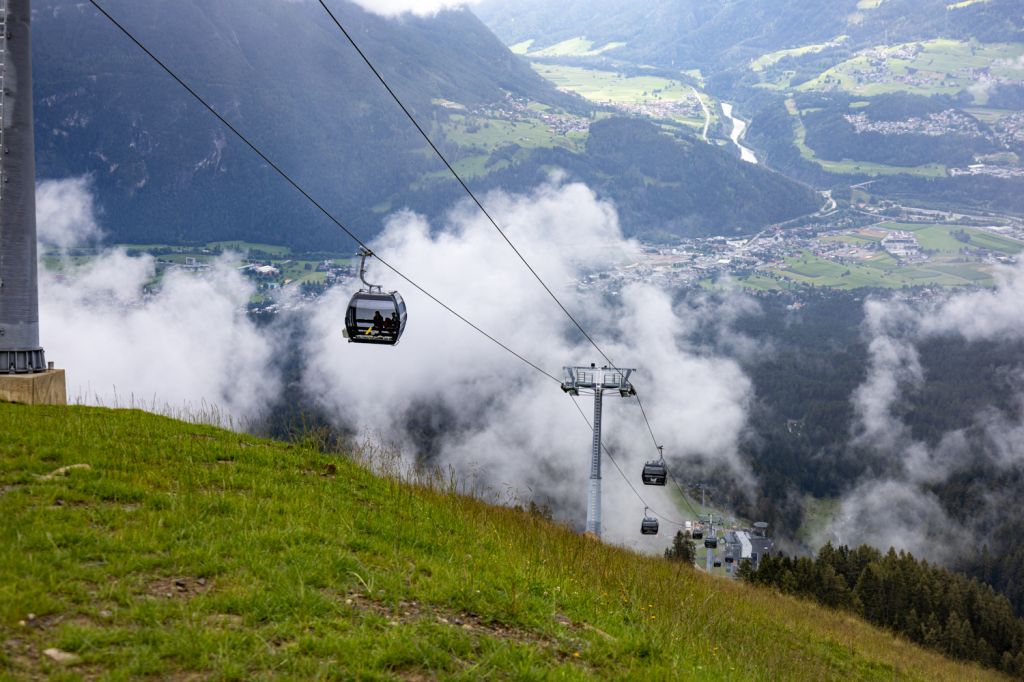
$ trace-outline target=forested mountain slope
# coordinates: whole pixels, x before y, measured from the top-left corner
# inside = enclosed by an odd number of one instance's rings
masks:
[[[38,166],[41,179],[88,175],[103,213],[102,222],[110,240],[140,243],[234,239],[285,244],[301,249],[351,248],[350,242],[88,4],[41,0],[36,3],[34,30]],[[110,0],[105,6],[225,116],[358,235],[375,235],[387,213],[407,206],[436,217],[465,195],[317,3],[243,0],[134,3]],[[406,104],[476,188],[526,191],[550,169],[544,151],[569,150],[570,178],[616,188],[618,169],[588,158],[586,139],[593,106],[558,90],[512,53],[470,12],[462,10],[386,19],[341,0],[334,4],[340,18]],[[723,211],[686,182],[690,167],[734,166],[729,150],[700,150],[667,179],[680,190],[629,208],[626,230],[762,227],[760,207]],[[724,194],[739,197],[774,191],[784,220],[818,208],[806,189],[779,176],[718,172]],[[646,177],[649,158],[622,140],[617,153]],[[582,132],[566,135],[552,119],[572,121]]]

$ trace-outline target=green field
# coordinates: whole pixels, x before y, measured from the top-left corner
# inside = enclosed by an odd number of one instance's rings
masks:
[[[938,94],[955,95],[966,90],[976,82],[971,70],[987,68],[992,76],[1018,80],[1024,78],[1024,67],[1017,61],[1024,53],[1024,44],[978,44],[946,39],[936,39],[918,43],[922,49],[912,57],[895,56],[901,52],[906,52],[913,44],[874,48],[876,52],[888,55],[884,61],[884,73],[880,76],[865,77],[860,74],[876,70],[867,54],[859,54],[797,87],[797,91],[826,90],[842,90],[856,95],[869,96],[898,92],[906,92],[928,96]],[[976,94],[975,101],[979,104],[985,104],[985,94]]]
[[[526,51],[520,53],[531,57],[588,57],[597,56],[609,51],[625,46],[626,42],[611,42],[596,48],[594,43],[582,37],[577,37],[569,39],[548,47],[533,51],[528,51],[532,40],[524,46],[525,41],[514,46]]]
[[[926,250],[935,250],[945,254],[955,254],[966,248],[982,248],[1008,255],[1016,255],[1024,248],[1024,244],[1014,239],[985,230],[954,225],[887,222],[877,226],[884,229],[909,231],[915,234],[922,248]],[[956,231],[965,232],[970,238],[970,242],[961,242],[951,235]]]
[[[797,540],[809,548],[816,545],[819,538],[833,521],[840,511],[841,500],[833,498],[816,498],[809,495],[803,497],[804,520],[797,534]]]
[[[846,290],[868,287],[873,288],[901,288],[905,286],[988,286],[994,282],[987,268],[978,264],[928,260],[910,265],[901,265],[890,255],[881,253],[861,262],[843,264],[815,256],[808,251],[801,255],[787,258],[785,265],[771,271],[775,276],[794,283]],[[762,274],[751,286],[741,279],[743,285],[755,289],[778,288],[786,286]],[[770,288],[765,280],[774,281],[776,286]]]
[[[564,135],[553,130],[546,124],[539,120],[514,121],[476,116],[456,114],[449,117],[449,121],[444,127],[445,138],[464,148],[476,149],[488,154],[501,147],[513,143],[525,148],[552,147],[563,147],[579,152],[585,143],[587,135],[583,132]]]
[[[762,71],[786,57],[794,56],[793,57],[820,52],[826,49],[840,44],[846,41],[848,36],[840,36],[834,40],[826,43],[808,45],[794,48],[780,50],[765,54],[752,61],[750,65],[751,70],[758,72]]]
[[[281,257],[287,256],[291,251],[290,247],[241,241],[208,242],[207,247],[211,249],[219,248],[225,251],[231,250],[246,253],[250,250],[255,250]]]
[[[535,41],[534,39],[528,39],[510,46],[509,45],[509,50],[515,54],[521,55],[525,55],[528,53],[529,49]]]
[[[348,457],[322,453],[315,434],[289,445],[131,411],[0,405],[0,677],[7,679],[98,679],[227,680],[276,679],[405,680],[452,679],[952,680],[1001,679],[997,674],[940,657],[853,617],[774,592],[704,575],[694,568],[599,543],[533,514],[454,494],[460,483],[447,475],[422,474],[414,480],[377,477]]]
[[[946,166],[939,164],[932,164],[910,167],[893,166],[869,162],[845,159],[841,161],[834,161],[818,158],[813,150],[806,143],[806,130],[794,99],[786,99],[785,105],[794,122],[795,132],[794,143],[800,152],[803,158],[817,164],[825,170],[831,173],[875,176],[884,175],[907,174],[928,177],[945,177],[947,173]]]
[[[660,101],[678,101],[693,98],[691,87],[683,82],[654,76],[627,76],[621,73],[571,66],[555,65],[535,62],[531,65],[537,73],[554,83],[560,89],[573,92],[589,100],[600,103],[629,104],[636,104]]]

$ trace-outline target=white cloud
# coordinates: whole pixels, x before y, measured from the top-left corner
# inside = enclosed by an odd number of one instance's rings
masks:
[[[892,545],[937,560],[949,555],[969,532],[948,518],[930,488],[948,479],[953,473],[983,461],[999,467],[1015,467],[1024,462],[1024,452],[1018,444],[1024,431],[1024,408],[1014,415],[1005,415],[991,408],[973,416],[973,423],[985,437],[986,447],[968,441],[964,430],[947,431],[934,446],[915,439],[899,414],[907,389],[920,385],[925,379],[918,355],[918,345],[929,338],[958,336],[968,342],[1024,339],[1024,264],[998,271],[996,288],[964,293],[953,293],[935,305],[913,305],[897,300],[869,300],[865,305],[865,330],[868,336],[869,364],[866,378],[851,396],[856,417],[852,446],[879,458],[881,471],[875,471],[843,497],[841,512],[820,540],[871,544],[883,550]],[[995,492],[990,497],[990,513],[1004,503]],[[1024,392],[1017,399],[1024,407]]]
[[[357,4],[371,12],[385,16],[393,17],[405,14],[413,14],[419,16],[431,16],[445,10],[460,8],[470,4],[474,4],[480,0],[352,0]]]
[[[38,238],[41,243],[63,249],[91,242],[100,238],[102,234],[95,218],[95,209],[88,176],[68,179],[43,181],[38,184],[36,192],[36,209]]]
[[[580,398],[584,419],[557,383],[517,361],[375,262],[368,279],[402,291],[409,305],[408,331],[395,349],[347,344],[340,332],[351,287],[338,287],[296,314],[306,328],[304,356],[308,361],[302,387],[337,424],[400,446],[408,462],[425,458],[509,499],[550,501],[564,518],[582,525],[589,468],[592,398]],[[85,266],[62,274],[41,272],[41,326],[48,357],[67,369],[71,396],[88,403],[170,411],[214,405],[234,420],[256,419],[281,394],[282,378],[275,332],[258,329],[243,310],[253,290],[226,258],[201,275],[175,270],[166,274],[155,294],[142,293],[155,271],[154,259],[112,250]],[[674,309],[670,294],[641,283],[626,287],[618,298],[579,292],[573,284],[585,273],[638,258],[638,245],[622,237],[615,210],[586,187],[555,178],[526,196],[490,195],[484,201],[532,265],[617,363],[638,368],[634,378],[667,456],[682,479],[699,460],[750,483],[738,453],[752,393],[752,384],[735,361],[687,341],[710,312],[711,303]],[[559,378],[562,366],[603,362],[475,208],[463,202],[435,230],[421,217],[407,212],[391,215],[374,248],[416,281],[489,332]],[[666,490],[639,486],[640,468],[655,451],[635,401],[610,396],[605,399],[604,439],[626,474],[658,511],[675,518],[675,503]],[[662,536],[642,539],[638,529],[644,507],[606,458],[604,462],[604,522],[606,539],[661,553],[676,530],[663,519]],[[63,215],[61,201],[55,200],[52,215]],[[79,223],[96,224],[86,210]],[[75,192],[65,202],[78,205]]]
[[[142,288],[155,272],[151,257],[132,258],[119,249],[106,253],[81,270],[62,277],[42,270],[40,280],[40,322],[48,358],[67,370],[70,399],[86,403],[120,407],[133,407],[224,422],[232,421],[239,427],[259,417],[280,389],[280,378],[274,364],[273,342],[249,321],[244,307],[253,289],[225,259],[219,262],[208,272],[199,275],[178,271],[167,273],[156,294],[145,296]]]
[[[131,406],[183,415],[236,421],[236,425],[257,418],[279,391],[280,379],[274,365],[274,342],[250,322],[244,309],[253,289],[225,258],[201,276],[179,271],[168,272],[155,295],[145,295],[143,288],[156,274],[153,257],[132,258],[120,249],[106,251],[87,265],[77,269],[66,263],[61,274],[40,269],[40,326],[48,358],[67,371],[70,399],[92,404],[126,407]],[[39,232],[57,246],[71,247],[100,234],[86,179],[43,182],[37,200]]]
[[[313,360],[303,383],[338,424],[364,429],[400,444],[408,457],[431,455],[435,463],[464,472],[479,471],[494,489],[554,501],[562,517],[583,522],[590,451],[589,426],[555,382],[524,365],[377,265],[369,278],[401,291],[409,306],[408,328],[399,346],[387,349],[346,344],[340,335],[348,291],[333,291],[314,312],[308,354]],[[571,285],[590,269],[605,268],[610,259],[633,260],[638,245],[622,238],[615,211],[581,184],[562,184],[558,178],[527,196],[489,195],[484,202],[525,256],[616,363],[638,368],[634,378],[657,434],[681,476],[699,458],[713,462],[743,481],[747,475],[738,454],[752,388],[749,380],[734,361],[688,345],[686,338],[695,323],[685,310],[675,311],[668,293],[639,283],[625,288],[617,301],[578,291]],[[563,366],[604,362],[595,349],[585,341],[493,229],[471,205],[461,203],[436,232],[421,217],[406,213],[393,216],[375,246],[390,262],[487,331],[557,377]],[[632,483],[637,486],[643,461],[654,455],[654,447],[635,401],[606,396],[604,438]],[[605,537],[661,552],[674,530],[664,523],[661,537],[644,543],[638,534],[643,507],[607,459],[603,476]],[[664,489],[643,488],[643,494],[662,513],[671,514],[675,506]],[[424,426],[418,414],[445,415],[444,420]],[[592,398],[579,399],[587,420],[592,416]],[[424,427],[435,431],[430,451],[425,451]]]

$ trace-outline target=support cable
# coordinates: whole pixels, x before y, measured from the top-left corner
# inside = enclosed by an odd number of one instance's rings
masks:
[[[427,134],[323,0],[318,1],[348,41],[371,70],[479,209],[559,307],[584,337],[615,370],[615,364],[554,293],[506,234]],[[368,246],[222,115],[95,0],[89,3],[118,29],[211,114],[326,217],[362,248],[369,250]],[[374,254],[381,263],[403,280],[461,321],[536,371],[560,384],[561,380],[518,353],[456,311],[378,255]],[[672,520],[649,506],[625,474],[606,446],[602,443],[602,449],[639,500],[653,512],[671,524],[684,528],[682,523]],[[637,400],[646,424],[656,447],[658,443],[639,396]],[[694,511],[679,483],[669,474],[692,513]],[[589,421],[573,397],[574,404],[589,426]]]
[[[560,300],[518,249],[447,159],[409,110],[385,80],[382,75],[355,41],[351,35],[324,0],[317,0],[331,19],[411,122],[420,134],[487,219],[544,289],[579,331],[609,364],[614,364],[575,317]]]
[[[332,10],[328,6],[324,0],[317,0],[335,25],[430,147],[462,188],[535,278],[577,329],[614,370],[619,371],[615,364],[555,294],[534,268],[527,260],[453,166],[389,84]],[[659,445],[638,394],[637,400],[656,449]],[[699,515],[694,511],[678,482],[669,474],[682,495],[685,503],[699,520]]]
[[[672,474],[670,469],[667,465],[665,469],[668,476],[673,482],[682,497],[684,503],[698,521],[702,518],[694,509],[687,494],[677,480]],[[635,392],[635,396],[643,418],[656,448],[659,444],[655,436],[639,393]]]
[[[317,0],[321,6],[345,38],[430,147],[462,188],[535,278],[573,324],[614,370],[619,371],[615,364],[555,294],[534,268],[527,260],[453,166],[389,84],[332,10],[328,6],[324,0]],[[658,443],[638,394],[637,400],[649,431],[657,450]],[[699,515],[694,511],[678,482],[668,473],[683,497],[684,502],[699,520]]]
[[[163,70],[286,181],[325,216],[361,247],[369,250],[368,246],[353,233],[337,218],[315,199],[286,172],[272,160],[151,51],[124,26],[110,14],[95,0],[89,0],[91,4]],[[377,260],[406,282],[470,327],[518,359],[545,376],[560,384],[561,380],[540,367],[482,329],[422,287],[384,259],[375,254]]]

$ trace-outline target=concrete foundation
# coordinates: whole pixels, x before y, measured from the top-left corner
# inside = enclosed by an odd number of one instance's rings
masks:
[[[0,374],[0,401],[20,403],[31,405],[67,405],[67,399],[65,370],[49,370],[45,372],[33,374]]]

